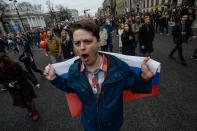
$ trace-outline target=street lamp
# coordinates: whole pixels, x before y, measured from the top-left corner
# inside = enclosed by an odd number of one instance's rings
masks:
[[[53,18],[54,16],[53,20],[55,26],[57,24],[57,20],[56,13],[53,7],[52,6],[51,12]],[[55,22],[54,20],[55,18]]]
[[[91,10],[89,9],[85,9],[84,12],[85,16],[87,16],[87,11]]]
[[[13,4],[15,8],[20,21],[22,25],[24,31],[25,31],[24,24],[23,23],[20,15],[17,7],[15,4],[16,2],[17,4],[17,0],[10,0],[8,1],[13,1]]]

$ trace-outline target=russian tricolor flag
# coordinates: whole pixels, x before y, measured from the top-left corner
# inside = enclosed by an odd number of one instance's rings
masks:
[[[160,63],[154,60],[150,59],[147,63],[147,64],[150,69],[154,74],[152,81],[152,93],[146,94],[148,93],[133,93],[129,91],[124,91],[123,100],[125,101],[142,98],[148,96],[156,96],[158,93],[159,84],[160,72],[161,68]],[[141,70],[141,63],[143,62],[144,58],[144,57],[133,56],[129,56],[120,54],[107,52],[102,52],[108,54],[113,55],[120,59],[129,65],[131,70],[133,70],[138,76]],[[80,100],[76,94],[74,93],[66,93],[66,98],[69,108],[72,117],[76,117],[76,116],[80,115],[80,114],[82,110],[82,105]],[[68,73],[69,67],[73,64],[76,59],[79,59],[79,57],[75,57],[73,58],[68,60],[64,62],[53,64],[57,74],[65,78],[68,78]]]

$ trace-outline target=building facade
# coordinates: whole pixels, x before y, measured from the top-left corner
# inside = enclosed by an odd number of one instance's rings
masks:
[[[173,0],[144,0],[140,3],[142,3],[142,11],[145,12],[149,11],[153,11],[157,9],[162,11],[163,10],[172,6],[173,2]],[[173,3],[176,5],[178,4]]]
[[[155,11],[156,9],[162,11],[166,9],[175,7],[184,5],[184,4],[188,3],[188,0],[104,0],[103,5],[98,11],[98,15],[99,17],[104,16],[110,16],[108,15],[116,16],[120,16],[131,13],[132,12],[146,12]],[[197,5],[197,0],[193,0],[194,6],[195,5]]]
[[[179,7],[183,5],[186,5],[188,2],[188,0],[139,0],[141,4],[138,4],[143,6],[139,8],[141,8],[143,12],[152,11],[156,10],[157,9],[161,11],[166,10],[164,9],[176,7],[178,6]],[[192,0],[195,2],[192,3],[191,1],[191,3],[195,5],[195,4],[197,1],[195,0],[196,1]]]
[[[103,5],[104,16],[110,16],[111,14],[111,0],[104,0]]]
[[[73,19],[78,20],[79,15],[78,10],[74,9],[69,9],[70,12]]]
[[[126,13],[125,6],[125,1],[123,0],[116,0],[116,15],[119,16],[120,16]]]
[[[137,8],[141,8],[139,7],[140,5],[140,0],[124,0],[124,5],[126,12],[137,12],[140,10]]]
[[[15,7],[11,5],[10,4],[9,10],[5,15],[3,19],[4,21],[5,27],[8,32],[15,32],[28,31],[37,28],[45,28],[46,26],[45,21],[43,16],[44,16],[42,12],[34,10],[29,10],[23,11],[25,10],[19,10]]]
[[[104,17],[105,13],[103,8],[101,6],[99,9],[98,7],[98,12],[96,17],[99,18],[100,18]]]

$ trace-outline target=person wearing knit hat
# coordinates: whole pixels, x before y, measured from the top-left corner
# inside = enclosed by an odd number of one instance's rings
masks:
[[[17,37],[17,43],[21,45],[23,48],[23,50],[19,57],[19,61],[23,63],[27,71],[34,77],[35,81],[37,81],[38,86],[39,85],[37,80],[33,72],[33,71],[39,73],[41,75],[42,75],[42,71],[39,69],[37,67],[35,63],[35,62],[31,48],[29,42],[28,44],[28,40],[24,37]]]

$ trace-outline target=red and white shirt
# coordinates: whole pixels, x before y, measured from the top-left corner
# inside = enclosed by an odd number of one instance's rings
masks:
[[[93,93],[97,98],[101,92],[103,82],[104,82],[107,72],[107,68],[108,64],[107,62],[107,58],[103,53],[103,59],[100,67],[93,72],[88,71],[84,64],[85,63],[82,63],[80,71],[83,72],[85,71],[85,73],[91,86]]]

